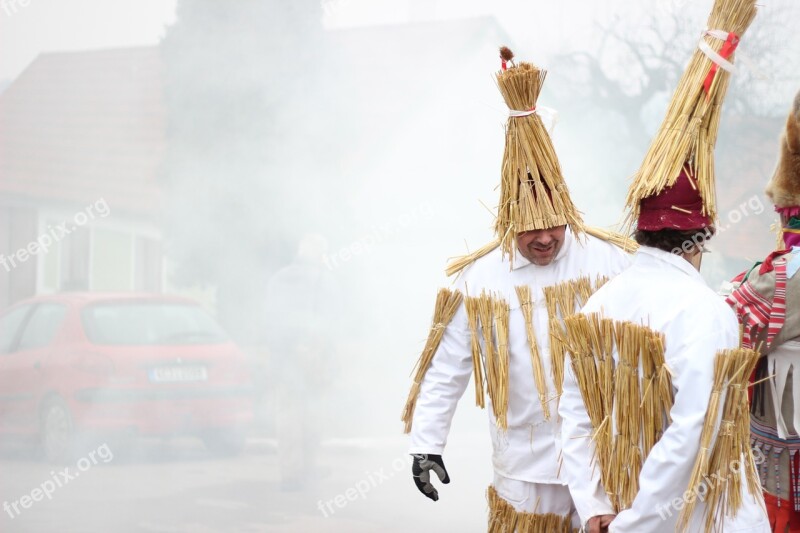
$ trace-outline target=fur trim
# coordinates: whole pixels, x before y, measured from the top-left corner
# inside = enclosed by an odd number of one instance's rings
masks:
[[[782,208],[800,205],[800,93],[798,93],[794,101],[793,109],[788,118],[786,129],[781,138],[781,152],[777,167],[773,176],[767,186],[766,193],[775,206]]]

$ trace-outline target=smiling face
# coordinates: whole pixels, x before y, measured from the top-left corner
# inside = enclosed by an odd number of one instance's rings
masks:
[[[556,258],[558,253],[563,245],[566,231],[566,224],[548,229],[527,231],[517,234],[516,239],[517,247],[521,255],[534,264],[540,266],[545,266],[549,264]]]

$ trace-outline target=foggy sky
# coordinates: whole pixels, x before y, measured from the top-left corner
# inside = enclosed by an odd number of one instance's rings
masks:
[[[472,249],[492,239],[490,208],[496,204],[506,111],[491,74],[499,68],[496,45],[510,44],[518,57],[552,69],[542,99],[543,106],[570,88],[569,79],[553,60],[557,54],[581,49],[593,54],[600,39],[598,27],[617,17],[627,21],[626,31],[634,31],[638,22],[647,20],[648,10],[689,11],[699,33],[713,0],[571,0],[553,1],[472,0],[320,0],[327,29],[493,15],[511,43],[482,42],[470,58],[462,79],[409,81],[409,86],[426,85],[419,98],[391,102],[409,114],[395,117],[378,95],[364,106],[387,114],[393,125],[387,135],[362,124],[347,124],[359,145],[332,158],[341,168],[323,168],[325,176],[348,183],[341,208],[353,219],[345,231],[328,236],[330,257],[339,260],[330,270],[348,291],[339,301],[342,318],[351,324],[344,331],[338,364],[344,369],[329,400],[337,407],[336,425],[325,437],[380,442],[371,452],[358,449],[336,456],[335,471],[320,493],[302,500],[302,506],[316,506],[316,498],[333,498],[371,470],[390,465],[395,458],[406,458],[406,442],[398,419],[410,382],[408,374],[424,344],[437,287],[449,284],[442,271],[447,258],[466,251],[464,238]],[[0,87],[15,78],[42,52],[97,49],[158,44],[175,18],[176,0],[4,0],[0,0]],[[621,119],[608,110],[593,109],[584,116],[575,102],[567,102],[552,138],[574,199],[590,225],[611,225],[620,218],[625,185],[644,155],[639,148],[623,144],[628,134]],[[368,502],[357,502],[328,522],[366,515],[375,500],[387,525],[395,518],[429,523],[433,530],[450,531],[449,516],[481,526],[490,455],[485,413],[470,405],[471,386],[456,415],[447,457],[455,482],[434,509],[416,493],[406,468],[389,489],[377,490]],[[224,199],[266,196],[261,188],[244,189],[236,178],[248,178],[261,168],[247,158],[265,147],[246,135],[238,137],[209,128],[215,146],[228,144],[233,157],[224,160],[216,190],[197,189],[202,214]],[[275,112],[287,125],[268,147],[277,162],[264,180],[280,181],[282,163],[309,160],[319,151],[302,145],[291,125],[306,119],[333,138],[342,133],[339,114],[330,119],[289,103]],[[790,68],[778,73],[754,55],[750,68],[760,68],[769,77],[759,87],[767,87],[780,114],[800,85],[800,76]],[[213,87],[221,94],[244,95],[252,86],[261,91],[252,72],[219,73],[194,69],[207,77],[189,88]],[[780,12],[784,20],[800,20],[800,3],[795,0],[767,0],[751,31],[756,32],[771,13]],[[262,265],[243,266],[237,257],[222,257],[223,269],[232,277],[256,281],[265,274]],[[674,86],[668,86],[641,111],[649,128],[657,128]],[[257,478],[225,497],[231,500],[263,490],[266,477],[257,469],[242,475],[240,479]],[[168,460],[166,467],[152,467],[153,472],[175,471],[174,479],[189,486],[203,484]],[[290,225],[297,223],[292,212],[272,214],[264,210],[259,221],[266,227],[277,221]],[[205,52],[189,51],[176,65],[211,65]],[[200,170],[214,165],[204,145],[189,157]],[[41,480],[36,470],[12,490],[15,497]],[[384,48],[387,65],[406,51],[389,42]],[[216,253],[212,236],[193,230],[191,237],[208,244],[208,254]],[[800,40],[782,43],[787,56],[800,57]],[[237,227],[238,219],[210,219],[223,230]],[[359,57],[339,58],[351,71],[361,66]],[[241,239],[240,248],[249,254],[261,244]],[[151,481],[124,483],[128,490],[143,490]],[[279,503],[268,501],[266,509],[280,518]],[[255,458],[262,467],[275,458],[266,453]],[[731,97],[750,89],[732,84]],[[255,54],[247,58],[259,66],[268,63]],[[226,477],[230,466],[222,463],[217,476]],[[286,178],[286,190],[293,191],[296,183]],[[343,255],[357,244],[362,252]],[[405,517],[420,509],[428,515]],[[356,531],[343,521],[341,531]],[[680,50],[688,60],[689,46]],[[616,67],[625,71],[624,57]],[[61,501],[69,513],[66,494]],[[297,108],[308,116],[295,117]],[[747,53],[747,38],[740,51]]]

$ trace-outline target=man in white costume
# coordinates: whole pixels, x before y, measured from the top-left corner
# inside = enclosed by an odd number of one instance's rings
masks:
[[[493,404],[491,394],[487,408],[493,449],[494,478],[489,491],[491,514],[489,531],[512,531],[516,528],[531,527],[530,531],[572,532],[574,507],[563,477],[559,474],[561,422],[557,414],[559,384],[554,382],[550,356],[549,317],[544,288],[582,278],[592,280],[613,277],[629,265],[630,255],[617,246],[585,233],[579,214],[570,201],[566,185],[559,173],[542,176],[527,171],[520,179],[520,189],[528,188],[540,211],[550,214],[536,221],[513,221],[506,225],[498,224],[498,239],[511,234],[512,251],[508,254],[501,245],[478,252],[463,272],[457,287],[466,296],[476,297],[484,292],[508,305],[508,337],[507,409],[502,413],[503,423],[499,422],[495,412],[504,408]],[[466,305],[462,302],[445,329],[441,340],[421,383],[411,426],[410,453],[414,455],[413,476],[419,490],[431,500],[438,500],[438,492],[431,481],[431,470],[445,483],[449,483],[449,476],[442,460],[453,415],[473,373],[472,336]],[[538,388],[528,335],[529,325],[533,331],[541,365],[539,377],[544,379],[546,391]],[[512,113],[509,128],[515,127],[514,121],[528,120],[535,127],[541,127],[541,119],[534,114],[516,117]],[[522,286],[530,289],[530,300],[520,301],[517,288]],[[486,355],[486,329],[482,324],[480,338],[481,352]],[[512,142],[525,143],[519,137],[507,136],[506,155]],[[501,203],[509,192],[504,178]],[[549,146],[550,140],[545,131],[543,138]],[[533,168],[537,162],[528,162],[527,169]],[[509,160],[504,159],[504,168],[510,168]],[[488,369],[490,362],[484,361],[481,366]],[[531,301],[529,320],[525,316]]]
[[[671,370],[674,403],[670,411],[671,422],[644,461],[639,477],[639,490],[631,506],[616,515],[593,461],[594,441],[589,438],[593,429],[572,368],[567,369],[559,411],[563,419],[562,438],[565,473],[578,513],[590,532],[658,533],[675,531],[681,509],[688,503],[687,492],[693,467],[701,445],[701,437],[714,381],[714,358],[717,351],[739,347],[738,323],[732,311],[705,283],[699,272],[704,243],[713,232],[712,222],[703,213],[703,202],[693,177],[684,171],[673,186],[641,201],[636,236],[640,248],[631,267],[598,290],[581,310],[582,314],[601,313],[604,318],[641,324],[664,335],[666,365]],[[734,517],[724,516],[714,526],[724,532],[770,532],[762,497],[750,495],[744,482],[742,488],[743,506]],[[689,523],[689,532],[705,531],[705,505],[700,500]],[[615,350],[614,359],[617,364],[619,355]]]

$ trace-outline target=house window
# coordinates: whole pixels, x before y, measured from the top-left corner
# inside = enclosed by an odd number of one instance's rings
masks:
[[[45,291],[50,292],[57,290],[60,286],[60,258],[62,247],[62,242],[56,242],[51,245],[47,251],[42,251],[40,255],[42,263],[42,287]]]
[[[84,291],[89,289],[90,230],[79,226],[61,241],[60,280],[59,288],[63,291]],[[45,276],[49,265],[45,262]],[[50,256],[54,254],[48,254],[47,262]],[[58,262],[57,257],[52,260]]]
[[[96,228],[93,233],[91,261],[91,291],[127,291],[133,289],[133,235],[125,232]]]
[[[142,237],[137,237],[136,242],[135,259],[136,263],[135,268],[135,280],[134,289],[139,291],[152,292],[160,292],[162,287],[162,254],[160,242],[150,238]]]

